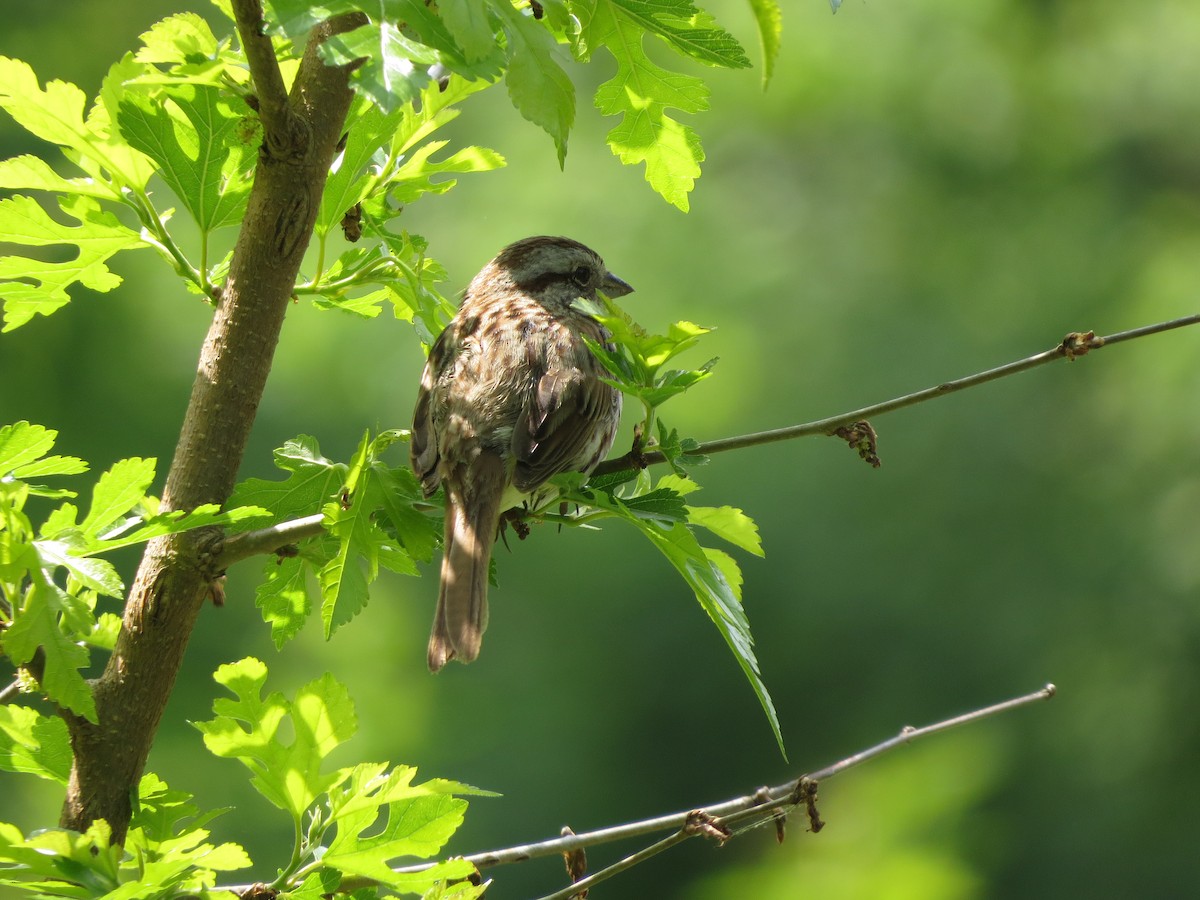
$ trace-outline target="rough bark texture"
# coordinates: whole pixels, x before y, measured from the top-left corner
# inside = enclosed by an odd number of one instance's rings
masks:
[[[327,68],[316,55],[317,42],[331,33],[356,27],[362,20],[344,16],[314,35],[292,89],[282,127],[268,127],[230,271],[200,356],[197,374],[163,496],[164,509],[187,509],[203,503],[223,503],[231,492],[267,378],[289,300],[312,231],[326,178],[351,99],[346,68]],[[68,716],[75,761],[60,824],[83,831],[97,818],[108,820],[116,840],[123,840],[131,813],[131,796],[140,778],[162,714],[178,674],[193,625],[212,588],[206,559],[214,548],[214,533],[192,532],[150,542],[128,596],[121,633],[105,670],[94,686],[99,725]],[[234,2],[244,43],[261,42],[261,8],[255,0]],[[256,83],[265,86],[272,80],[255,68]]]

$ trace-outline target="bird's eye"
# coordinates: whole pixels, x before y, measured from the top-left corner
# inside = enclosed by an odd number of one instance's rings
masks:
[[[571,274],[571,278],[579,287],[583,288],[587,286],[590,281],[592,273],[589,267],[582,265],[574,270]]]

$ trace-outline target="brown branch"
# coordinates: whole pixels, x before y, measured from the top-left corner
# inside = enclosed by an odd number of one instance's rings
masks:
[[[202,349],[193,388],[163,494],[163,511],[224,502],[229,496],[260,401],[293,287],[310,237],[330,165],[351,99],[347,67],[327,67],[318,55],[319,41],[362,24],[357,17],[342,17],[314,30],[287,103],[290,113],[305,127],[287,131],[294,143],[283,153],[262,152],[229,273]],[[66,716],[75,758],[60,824],[83,832],[95,818],[107,819],[116,841],[122,840],[131,814],[130,797],[141,775],[164,708],[173,688],[195,620],[213,584],[198,560],[211,551],[219,536],[207,528],[150,541],[127,599],[122,629],[104,672],[93,685],[99,722],[94,724],[76,716]],[[238,0],[239,24],[259,5],[251,0]],[[255,40],[244,33],[248,54]]]
[[[264,13],[260,0],[233,0],[232,7],[238,32],[247,60],[255,89],[256,107],[264,127],[264,144],[273,154],[286,143],[293,130],[296,117],[291,107],[271,39],[268,35]]]
[[[1102,337],[1090,332],[1071,332],[1055,348],[992,369],[849,412],[801,424],[701,443],[693,453],[707,455],[780,441],[816,435],[832,436],[837,430],[883,414],[951,394],[1062,359],[1073,360],[1089,352],[1107,346],[1200,323],[1200,313],[1164,322],[1157,323]],[[662,452],[652,451],[635,455],[631,453],[601,463],[592,474],[599,475],[643,467],[666,462]]]
[[[212,567],[215,573],[221,573],[232,564],[259,554],[274,553],[282,548],[323,532],[323,514],[318,513],[309,516],[287,521],[265,528],[236,534],[224,540],[219,549]]]

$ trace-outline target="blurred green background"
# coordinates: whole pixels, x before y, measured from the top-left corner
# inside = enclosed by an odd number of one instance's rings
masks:
[[[592,896],[714,900],[749,898],[1195,897],[1200,786],[1200,331],[1181,331],[1129,344],[877,419],[883,467],[873,472],[836,440],[804,440],[722,455],[700,472],[703,503],[740,505],[760,523],[767,559],[743,556],[746,604],[792,760],[783,762],[750,690],[711,624],[652,548],[614,526],[597,535],[540,529],[501,560],[485,651],[478,663],[429,677],[423,655],[436,582],[385,577],[366,611],[327,644],[315,626],[277,654],[252,602],[259,562],[230,572],[227,606],[204,611],[150,766],[205,805],[237,807],[214,825],[216,838],[244,843],[267,881],[283,856],[288,829],[232,762],[207,757],[189,721],[210,717],[215,666],[251,654],[264,658],[285,693],[329,669],[351,688],[362,727],[339,760],[386,759],[504,793],[474,802],[450,852],[473,852],[714,802],[825,764],[897,731],[1055,681],[1057,700],[902,750],[821,787],[825,831],[812,837],[795,821],[782,848],[766,830],[715,849],[698,841],[638,868]],[[521,121],[499,89],[470,100],[455,133],[503,152],[510,166],[407,209],[400,223],[427,237],[458,291],[501,245],[531,233],[565,233],[591,244],[637,291],[625,305],[650,328],[684,317],[718,329],[689,359],[722,358],[715,377],[666,409],[670,423],[703,440],[836,414],[1047,348],[1071,330],[1115,331],[1196,311],[1200,275],[1200,7],[1193,0],[847,3],[835,18],[823,0],[787,4],[783,52],[770,90],[761,92],[758,73],[710,72],[713,112],[691,119],[709,155],[688,216],[671,209],[608,153],[588,92],[612,71],[607,59],[578,73],[579,120],[564,173],[547,138]],[[61,431],[58,451],[90,458],[97,470],[135,454],[169,460],[209,312],[147,253],[117,258],[126,285],[112,296],[79,295],[68,309],[0,338],[0,421],[28,418]],[[270,451],[297,432],[317,435],[327,455],[345,459],[366,428],[407,426],[422,357],[410,327],[385,317],[370,323],[298,305],[291,311],[243,475],[271,476]],[[161,0],[62,1],[8,8],[0,51],[95,92],[103,72],[155,19],[184,7]],[[2,817],[29,829],[57,818],[56,791],[6,776]],[[494,870],[496,900],[538,897],[561,885],[562,864],[552,860]],[[708,7],[751,48],[756,40],[743,2]],[[0,121],[3,156],[41,149],[6,118]],[[593,850],[593,869],[630,848]]]

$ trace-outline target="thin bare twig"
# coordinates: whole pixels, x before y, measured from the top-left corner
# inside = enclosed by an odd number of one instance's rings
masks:
[[[820,824],[815,805],[817,785],[822,781],[912,741],[1053,697],[1057,689],[1051,683],[1040,690],[920,728],[906,726],[896,736],[817,771],[776,787],[761,789],[749,796],[670,817],[679,827],[674,834],[603,869],[539,900],[566,900],[580,890],[589,888],[691,837],[713,833],[702,829],[689,828],[689,822],[699,813],[703,813],[721,843],[731,835],[730,826],[748,823],[750,828],[775,820],[777,813],[808,804],[810,820]]]
[[[1072,360],[1091,351],[1110,345],[1200,323],[1200,313],[1189,316],[1137,328],[1107,336],[1097,336],[1092,332],[1073,332],[1055,347],[1041,353],[966,377],[940,384],[886,401],[834,416],[792,426],[710,441],[700,445],[693,453],[707,455],[784,440],[816,435],[830,435],[841,427],[1022,372],[1061,359]],[[628,455],[602,462],[593,473],[597,475],[665,462],[662,452],[643,453],[638,461]]]
[[[1058,692],[1054,684],[1047,684],[1042,689],[917,728],[906,726],[894,736],[825,767],[777,786],[759,788],[755,793],[699,808],[577,834],[566,828],[561,836],[543,841],[469,855],[462,858],[480,869],[568,853],[590,847],[666,831],[673,833],[607,867],[539,900],[565,900],[691,837],[707,835],[722,842],[732,836],[731,825],[743,826],[742,831],[778,819],[786,810],[805,805],[811,831],[821,826],[815,807],[818,783],[913,741],[1050,699]],[[435,866],[436,860],[394,869],[397,874],[419,873]],[[375,883],[367,879],[344,879],[338,890],[348,890]],[[236,885],[219,888],[243,895],[254,885]]]
[[[479,869],[529,860],[666,831],[674,833],[623,859],[539,900],[565,900],[689,838],[706,832],[689,827],[689,822],[700,812],[718,829],[734,826],[752,827],[774,821],[780,813],[801,805],[808,806],[809,820],[814,822],[816,787],[822,781],[913,741],[1049,699],[1056,694],[1056,686],[1049,684],[1040,690],[918,728],[906,727],[893,737],[823,768],[776,786],[762,788],[748,795],[690,810],[577,834],[565,835],[544,841],[469,855],[464,858]],[[400,873],[415,873],[431,868],[432,862],[395,869]]]

